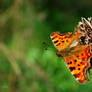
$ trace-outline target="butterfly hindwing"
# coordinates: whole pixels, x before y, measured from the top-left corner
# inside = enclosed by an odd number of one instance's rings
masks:
[[[77,81],[83,84],[88,80],[86,76],[86,72],[87,70],[90,66],[89,59],[90,61],[90,53],[91,55],[90,51],[90,47],[88,45],[87,47],[83,46],[82,45],[82,49],[80,50],[69,54],[69,56],[65,56],[64,59],[67,66],[70,71]],[[79,46],[74,49],[78,49],[76,48],[80,49]]]

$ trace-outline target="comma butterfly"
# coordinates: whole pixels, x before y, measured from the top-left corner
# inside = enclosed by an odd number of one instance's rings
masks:
[[[92,33],[91,27],[92,27],[89,21],[91,20],[89,18],[88,21],[84,18],[82,18],[82,22],[79,23],[75,29],[75,32],[72,36],[69,32],[65,34],[61,34],[58,32],[53,32],[50,36],[54,45],[58,50],[60,52],[55,53],[57,54],[57,56],[63,57],[64,61],[66,64],[66,65],[70,71],[71,73],[78,82],[82,84],[85,84],[88,79],[86,75],[86,71],[91,67],[90,60],[92,55],[91,51],[91,47],[89,43],[90,42],[86,42],[87,38],[91,40],[91,38],[89,37],[92,36],[91,31]],[[82,30],[81,27],[81,23],[84,27],[85,29],[87,25],[89,28],[87,29]],[[89,34],[85,34],[88,32],[89,32]],[[85,39],[81,39],[84,37],[85,37]],[[90,31],[88,31],[89,29],[90,28]],[[89,35],[90,33],[90,36]]]

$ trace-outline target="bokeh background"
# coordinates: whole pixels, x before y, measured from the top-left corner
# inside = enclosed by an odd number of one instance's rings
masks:
[[[65,65],[62,59],[62,58],[57,57],[56,54],[57,50],[54,47],[52,43],[50,38],[50,34],[53,32],[58,31],[62,33],[71,32],[75,29],[74,28],[78,23],[81,19],[81,17],[92,17],[92,0],[0,0],[0,92],[92,92],[92,84],[91,77],[89,82],[88,82],[84,85],[77,83],[68,70]]]

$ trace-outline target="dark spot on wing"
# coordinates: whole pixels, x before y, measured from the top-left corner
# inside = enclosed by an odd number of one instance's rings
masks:
[[[80,64],[84,65],[83,61],[82,63],[81,61]],[[82,59],[83,59],[83,58],[82,57]]]
[[[61,36],[63,36],[63,34],[58,34]]]
[[[82,53],[81,55],[83,56],[85,54]]]
[[[53,42],[56,43],[59,41],[57,40],[55,41]]]
[[[70,71],[76,70],[75,69],[75,67],[69,67]]]
[[[64,43],[64,41],[61,42]]]
[[[66,64],[72,64],[72,61],[71,61]]]
[[[79,77],[81,73],[76,74],[72,75],[76,78],[78,78]]]
[[[77,62],[76,58],[74,61],[75,62]]]
[[[61,44],[59,43],[57,44],[55,45],[57,46]]]
[[[66,64],[71,64],[69,62]]]
[[[77,57],[79,57],[78,55]]]
[[[77,74],[72,75],[76,78],[77,78]]]
[[[72,64],[72,62],[69,63]]]

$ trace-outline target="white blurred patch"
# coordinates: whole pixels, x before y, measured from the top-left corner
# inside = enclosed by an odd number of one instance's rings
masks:
[[[73,46],[77,46],[78,43],[75,39],[70,46],[70,48],[75,47]]]

